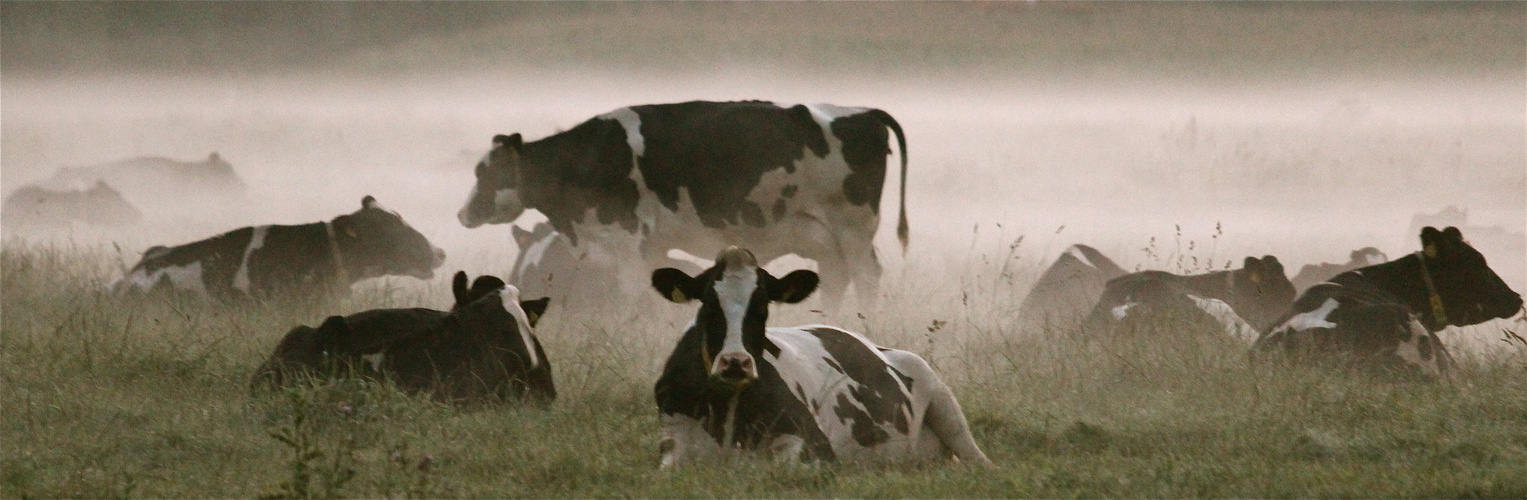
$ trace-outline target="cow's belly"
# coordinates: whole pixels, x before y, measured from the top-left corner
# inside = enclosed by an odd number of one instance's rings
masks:
[[[922,427],[928,403],[910,394],[912,414],[907,415],[909,433],[903,433],[890,423],[879,423],[874,425],[886,433],[886,440],[866,446],[855,438],[855,419],[839,417],[839,405],[852,405],[847,413],[867,411],[854,397],[855,381],[823,360],[834,358],[823,346],[817,337],[799,328],[770,328],[767,333],[771,341],[780,348],[779,356],[765,355],[768,362],[774,366],[794,396],[811,409],[817,426],[827,438],[839,461],[866,463],[886,463],[931,459],[939,456],[942,448],[936,437]],[[865,340],[867,350],[883,361],[887,361]]]
[[[635,214],[639,225],[638,236],[649,260],[665,255],[672,248],[700,257],[709,257],[730,244],[748,248],[764,261],[792,253],[808,258],[871,242],[879,224],[878,207],[851,204],[843,190],[843,182],[852,172],[841,156],[841,146],[833,137],[829,156],[818,158],[808,148],[791,169],[780,168],[765,173],[748,192],[747,201],[757,205],[763,214],[764,224],[748,224],[740,214],[717,227],[705,225],[693,202],[688,188],[681,188],[674,210],[664,206],[646,186],[638,169],[633,169],[631,177],[637,183],[641,196]]]

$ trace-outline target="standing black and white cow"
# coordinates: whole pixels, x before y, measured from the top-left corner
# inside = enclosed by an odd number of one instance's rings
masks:
[[[1074,244],[1062,253],[1056,260],[1039,278],[1019,307],[1020,327],[1025,331],[1039,331],[1056,332],[1074,328],[1103,294],[1109,280],[1125,275],[1126,271],[1093,247],[1082,244]]]
[[[1388,262],[1342,273],[1304,292],[1273,328],[1257,342],[1253,352],[1283,351],[1301,359],[1342,358],[1352,367],[1375,373],[1404,373],[1432,376],[1446,373],[1452,360],[1435,333],[1450,325],[1465,326],[1514,315],[1523,307],[1521,296],[1513,290],[1488,266],[1484,257],[1464,240],[1459,230],[1453,226],[1441,231],[1429,226],[1421,230],[1422,251]]]
[[[465,227],[512,222],[526,209],[539,209],[556,229],[578,247],[597,246],[653,268],[664,266],[671,248],[697,255],[725,245],[748,246],[766,261],[792,253],[818,262],[828,307],[835,306],[851,283],[863,304],[876,299],[881,269],[873,245],[886,170],[889,130],[895,133],[901,153],[902,192],[897,235],[904,249],[909,238],[905,212],[906,145],[901,126],[887,113],[877,109],[828,105],[785,105],[762,101],[729,102],[692,102],[624,107],[593,118],[567,131],[527,143],[518,134],[495,136],[490,152],[476,166],[476,183],[458,218]]]
[[[789,462],[802,459],[881,463],[948,460],[951,456],[983,464],[990,463],[974,441],[961,408],[951,392],[922,358],[910,352],[880,347],[857,333],[822,325],[766,329],[769,303],[798,303],[815,290],[819,277],[809,270],[798,270],[778,279],[759,267],[754,254],[731,246],[717,257],[715,266],[694,277],[672,267],[654,271],[651,283],[663,296],[679,304],[699,298],[701,307],[668,359],[654,391],[662,425],[661,463],[665,467],[732,456],[739,449]]]
[[[172,247],[155,246],[146,251],[140,261],[122,278],[111,284],[114,292],[148,291],[164,287],[220,298],[248,296],[265,297],[281,292],[312,294],[334,289],[346,290],[358,280],[389,275],[405,275],[427,280],[444,261],[444,253],[403,220],[400,215],[379,205],[373,197],[365,196],[360,210],[323,222],[298,225],[271,225],[241,228],[207,239]]]
[[[1324,263],[1318,264],[1305,264],[1291,280],[1297,292],[1301,294],[1312,286],[1326,281],[1330,278],[1347,271],[1383,263],[1388,261],[1387,255],[1373,247],[1365,247],[1351,252],[1349,262],[1342,264]]]
[[[1146,271],[1134,273],[1111,280],[1085,322],[1088,332],[1104,332],[1141,321],[1154,322],[1159,319],[1182,321],[1202,321],[1249,345],[1288,308],[1295,298],[1295,292],[1281,264],[1275,257],[1269,255],[1259,259],[1247,256],[1241,269],[1185,276],[1159,271]]]
[[[519,290],[492,276],[479,276],[468,289],[466,273],[458,272],[452,286],[457,301],[449,312],[423,308],[370,310],[346,316],[330,316],[317,328],[299,326],[286,333],[268,360],[256,372],[251,381],[251,390],[288,385],[303,377],[354,374],[393,381],[406,392],[427,392],[441,401],[470,404],[496,400],[526,401],[546,406],[556,398],[550,363],[533,330],[549,303],[547,298],[521,302]]]

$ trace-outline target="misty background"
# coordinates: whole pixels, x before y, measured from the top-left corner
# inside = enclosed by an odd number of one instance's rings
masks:
[[[144,155],[197,161],[217,151],[249,185],[249,202],[227,207],[187,207],[188,215],[150,217],[139,227],[113,232],[70,231],[60,237],[79,242],[115,242],[133,254],[152,244],[178,244],[249,224],[315,222],[353,211],[367,193],[396,210],[448,253],[444,271],[505,273],[516,252],[506,225],[466,230],[453,217],[472,185],[472,168],[494,134],[519,132],[535,140],[620,106],[678,101],[754,99],[874,106],[895,115],[908,135],[908,209],[913,235],[908,260],[957,260],[1025,238],[1013,253],[1035,273],[1069,243],[1091,243],[1129,269],[1203,270],[1250,255],[1275,254],[1293,275],[1303,263],[1344,262],[1350,250],[1374,245],[1394,259],[1419,248],[1411,217],[1455,206],[1468,210],[1468,236],[1517,291],[1527,288],[1527,247],[1485,241],[1484,232],[1521,235],[1527,225],[1527,3],[528,3],[0,2],[0,189],[6,193],[50,176],[60,166],[92,165]],[[893,273],[902,260],[886,217],[878,241]],[[894,180],[883,201],[896,203]]]

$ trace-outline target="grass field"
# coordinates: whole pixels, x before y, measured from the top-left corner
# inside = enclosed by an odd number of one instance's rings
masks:
[[[863,468],[833,464],[782,466],[754,463],[704,465],[668,472],[657,471],[657,424],[650,386],[690,309],[649,298],[603,316],[553,307],[538,330],[558,377],[559,400],[546,411],[500,406],[463,411],[359,381],[320,382],[288,393],[251,397],[246,380],[284,331],[298,323],[316,324],[327,314],[377,307],[446,304],[445,283],[400,282],[363,284],[353,297],[322,302],[222,305],[169,297],[121,300],[98,293],[115,274],[118,258],[102,248],[12,243],[0,250],[4,343],[0,356],[0,432],[5,438],[0,493],[7,497],[499,497],[1523,497],[1527,491],[1527,346],[1453,350],[1464,363],[1450,381],[1394,384],[1340,372],[1248,363],[1240,346],[1211,334],[1175,331],[1170,324],[1142,339],[1100,345],[1010,329],[1003,305],[1020,299],[1030,270],[1004,264],[1000,250],[960,263],[911,262],[891,283],[934,283],[916,293],[892,292],[868,318],[822,318],[807,305],[775,308],[774,324],[830,321],[864,331],[882,343],[919,352],[932,361],[965,407],[979,444],[999,467]]]

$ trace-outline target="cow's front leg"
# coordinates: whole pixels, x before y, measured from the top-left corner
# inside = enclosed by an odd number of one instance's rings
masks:
[[[769,455],[772,457],[775,463],[788,464],[798,463],[800,460],[800,456],[805,444],[805,440],[799,436],[786,434],[788,435],[779,435],[773,438],[767,447]]]
[[[697,461],[721,456],[721,449],[716,439],[707,432],[703,422],[683,414],[660,414],[660,421],[662,430],[659,444],[660,460],[660,467],[666,469]]]

